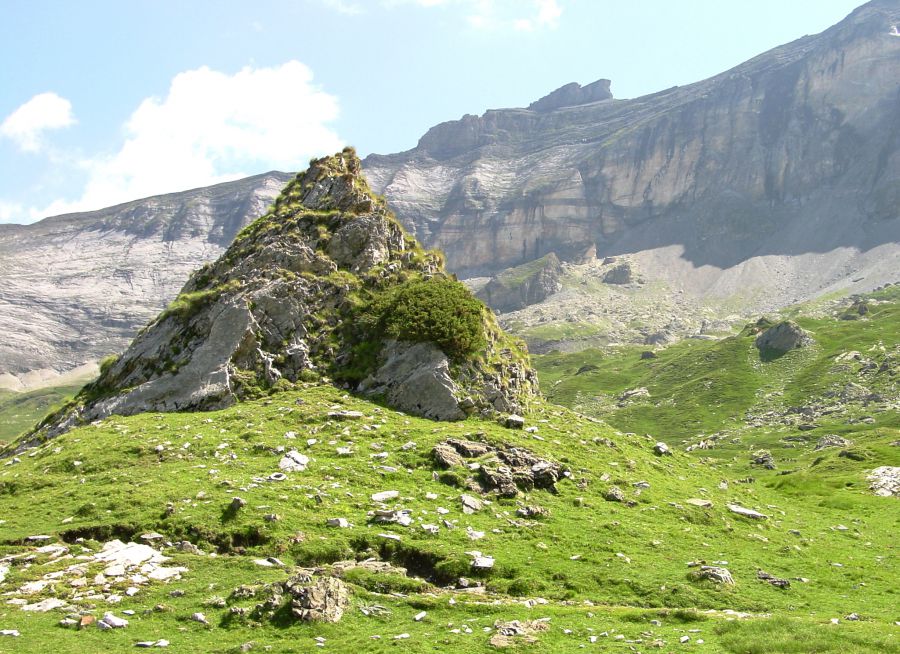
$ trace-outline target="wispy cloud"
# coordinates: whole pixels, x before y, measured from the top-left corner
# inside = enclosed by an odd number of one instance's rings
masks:
[[[52,92],[47,92],[36,95],[19,107],[4,119],[0,127],[0,136],[11,139],[22,150],[28,152],[37,152],[43,148],[43,136],[46,131],[68,127],[76,123],[70,101]]]
[[[87,174],[87,180],[77,200],[57,199],[45,207],[28,209],[31,220],[67,212],[91,210],[151,195],[187,189],[239,178],[262,169],[296,170],[302,168],[310,157],[334,152],[345,145],[328,124],[337,118],[339,110],[338,99],[313,85],[313,72],[299,61],[290,61],[280,66],[268,68],[245,68],[232,75],[203,67],[177,74],[164,98],[149,97],[138,106],[124,126],[126,139],[117,151],[68,163]],[[0,204],[0,220],[22,219],[22,207],[13,203]]]
[[[501,30],[510,29],[527,32],[556,28],[563,11],[558,0],[381,0],[364,3],[360,0],[318,0],[324,5],[344,14],[351,15],[359,15],[371,10],[384,9],[392,10],[405,7],[436,8],[456,11],[463,23],[476,30]]]
[[[361,3],[350,0],[320,0],[324,5],[342,14],[353,16],[365,13],[365,9]]]

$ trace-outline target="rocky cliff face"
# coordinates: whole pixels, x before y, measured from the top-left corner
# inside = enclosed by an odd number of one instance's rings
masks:
[[[269,212],[240,232],[226,252],[215,262],[195,271],[176,300],[140,333],[120,358],[104,363],[99,379],[84,389],[74,404],[47,421],[41,432],[52,436],[80,423],[114,414],[218,408],[302,381],[333,379],[384,399],[397,409],[436,419],[456,420],[471,412],[516,412],[537,392],[536,379],[527,362],[527,353],[495,327],[492,314],[463,287],[444,272],[439,254],[425,252],[404,231],[383,202],[368,191],[356,154],[349,149],[335,156],[318,160],[287,185]]]
[[[640,268],[696,294],[727,295],[740,290],[788,301],[846,285],[856,288],[893,280],[900,257],[900,88],[900,1],[878,0],[862,7],[831,29],[772,50],[712,79],[632,100],[616,100],[597,92],[580,96],[577,88],[565,87],[524,109],[503,109],[438,125],[423,136],[415,149],[395,155],[369,157],[363,162],[369,181],[426,244],[446,251],[449,268],[463,275],[489,274],[554,252],[565,260],[579,259],[594,246],[599,257],[633,253]]]
[[[507,270],[491,279],[476,295],[497,311],[505,312],[518,310],[529,305],[540,303],[562,288],[561,280],[562,272],[561,263],[555,254],[551,253],[539,259]]]
[[[58,374],[123,349],[136,333],[178,293],[188,275],[198,266],[219,256],[241,228],[264,213],[291,175],[280,173],[267,174],[196,190],[145,199],[94,212],[54,217],[29,226],[0,225],[0,378],[0,388],[18,389],[54,382]]]

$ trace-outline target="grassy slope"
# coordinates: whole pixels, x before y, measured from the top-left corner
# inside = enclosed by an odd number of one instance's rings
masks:
[[[642,436],[626,436],[559,407],[545,405],[527,417],[542,440],[480,420],[447,425],[409,417],[347,396],[330,387],[311,386],[219,412],[118,417],[67,433],[14,464],[0,467],[0,509],[3,550],[19,551],[21,539],[39,532],[64,537],[132,537],[151,529],[222,553],[217,559],[176,553],[175,560],[191,569],[182,581],[156,585],[113,608],[137,611],[124,632],[70,631],[55,626],[61,614],[31,614],[0,606],[0,628],[21,630],[15,652],[44,652],[51,641],[56,652],[127,651],[139,640],[166,637],[179,652],[225,651],[249,640],[278,652],[310,651],[318,634],[336,651],[395,651],[394,634],[410,633],[403,646],[406,651],[484,652],[493,620],[552,617],[551,628],[529,652],[564,652],[603,632],[601,651],[629,651],[630,644],[612,637],[659,639],[676,646],[681,635],[705,639],[704,651],[831,651],[890,652],[896,649],[896,560],[884,557],[892,545],[896,526],[883,518],[893,499],[869,497],[853,465],[838,470],[855,481],[817,503],[777,487],[777,473],[758,474],[755,483],[738,483],[751,473],[746,461],[682,454],[658,459],[649,452],[654,442]],[[255,567],[252,557],[274,555],[291,564],[307,565],[375,554],[411,566],[423,576],[471,576],[466,551],[475,549],[496,556],[497,566],[485,581],[492,596],[456,596],[456,606],[448,604],[451,592],[436,589],[406,596],[374,595],[357,586],[354,603],[379,603],[391,611],[387,617],[365,617],[355,606],[339,625],[246,626],[229,620],[227,610],[202,606],[213,595],[226,596],[239,584],[285,578],[285,571]],[[496,499],[484,512],[463,515],[457,489],[433,479],[429,451],[442,438],[477,433],[490,442],[519,444],[568,464],[573,477],[560,483],[558,495],[536,490],[519,501],[548,507],[551,516],[524,528],[511,525],[517,501]],[[371,493],[388,489],[400,490],[399,507],[410,509],[416,522],[412,527],[367,524]],[[731,590],[688,581],[686,562],[726,560],[738,584]],[[278,466],[277,446],[296,446],[313,457],[309,469],[282,482],[265,481]],[[733,622],[688,610],[695,607],[779,614],[780,618]],[[54,568],[49,566],[14,567],[0,590],[6,593]],[[725,502],[738,502],[773,515],[760,524],[729,514]],[[783,591],[755,579],[758,567],[778,576],[810,579]],[[448,508],[457,528],[429,536],[418,523],[439,523],[438,506]],[[326,417],[334,407],[362,410],[367,419],[338,423]],[[601,495],[614,482],[624,489],[635,506],[605,502]],[[817,650],[792,649],[797,633],[823,642]],[[325,528],[326,517],[347,517],[354,526],[343,531]],[[852,611],[864,615],[864,622],[821,626]],[[714,508],[702,509],[683,504],[686,497],[709,497]],[[248,506],[232,516],[226,509],[235,494],[247,499]],[[186,618],[197,609],[205,612],[213,626],[206,628]],[[545,597],[551,604],[526,609],[520,598]],[[483,540],[469,541],[465,526],[486,532]],[[390,454],[384,462],[371,458],[375,444]],[[761,638],[784,648],[752,649]],[[832,457],[814,473],[828,479]],[[423,622],[414,622],[411,616],[423,609],[430,613]],[[338,456],[337,446],[352,446],[353,456]],[[377,534],[400,534],[399,546]],[[465,623],[474,633],[451,633]],[[174,588],[187,592],[182,598],[168,596]],[[262,518],[271,512],[281,516],[275,523]],[[418,444],[407,452],[399,448],[411,440]],[[841,522],[851,526],[846,532],[832,529]],[[176,507],[172,516],[164,514],[167,502]],[[633,487],[637,481],[649,482],[648,490]],[[13,643],[0,639],[0,652]],[[813,456],[804,451],[799,466]]]
[[[26,430],[32,427],[53,409],[61,405],[77,393],[81,389],[81,384],[76,385],[52,387],[21,393],[0,390],[0,443],[10,442]]]

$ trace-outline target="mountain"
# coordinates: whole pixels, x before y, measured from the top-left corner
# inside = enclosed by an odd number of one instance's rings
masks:
[[[220,255],[245,225],[262,215],[292,175],[273,172],[206,188],[148,198],[97,211],[52,217],[31,225],[0,225],[0,331],[5,335],[0,344],[0,387],[15,390],[60,382],[59,375],[124,348],[136,332],[175,296],[192,270]]]
[[[632,100],[613,99],[608,80],[563,86],[525,108],[494,110],[434,126],[410,152],[366,157],[362,167],[372,189],[384,195],[400,220],[425,246],[443,249],[449,270],[465,278],[494,277],[487,293],[506,312],[501,321],[542,351],[627,342],[663,343],[688,336],[725,335],[754,315],[817,297],[868,291],[900,278],[900,36],[900,0],[875,0],[825,32],[776,48],[713,78]],[[239,229],[263,213],[290,175],[275,173],[238,182],[130,203],[104,211],[49,219],[30,226],[0,226],[0,325],[7,337],[0,345],[0,387],[16,389],[71,381],[59,373],[91,374],[99,357],[117,351],[175,295],[192,269],[221,255]],[[526,273],[552,254],[562,262],[547,279],[531,280]],[[489,280],[473,279],[473,288],[487,287]]]
[[[239,233],[222,257],[194,272],[176,299],[140,333],[121,356],[103,360],[99,378],[84,388],[72,403],[47,419],[34,437],[55,436],[76,426],[117,414],[218,409],[304,382],[332,379],[400,410],[436,420],[459,420],[478,410],[484,414],[520,413],[537,392],[537,377],[529,367],[527,351],[497,328],[492,314],[468,289],[444,271],[440,253],[426,252],[404,232],[383,201],[372,194],[362,176],[359,157],[349,148],[333,156],[315,160],[283,189],[270,210]]]
[[[627,256],[648,281],[661,281],[669,290],[721,301],[740,298],[743,305],[765,310],[835,290],[863,291],[900,278],[900,54],[900,1],[876,0],[857,9],[837,26],[772,50],[710,79],[631,100],[612,99],[606,79],[583,88],[569,84],[526,109],[500,109],[437,125],[427,132],[414,149],[397,154],[368,156],[363,163],[370,182],[426,245],[444,250],[449,268],[462,276],[489,275],[552,253],[569,262]]]

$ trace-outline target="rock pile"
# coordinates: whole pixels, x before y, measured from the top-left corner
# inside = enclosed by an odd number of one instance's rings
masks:
[[[495,492],[504,497],[515,497],[520,490],[528,491],[537,488],[555,492],[555,485],[565,473],[560,464],[539,457],[525,448],[508,446],[500,448],[479,442],[460,439],[448,439],[434,446],[431,455],[438,466],[444,468],[467,468],[467,459],[480,459],[477,464],[478,479],[473,481],[473,489],[483,492]]]

